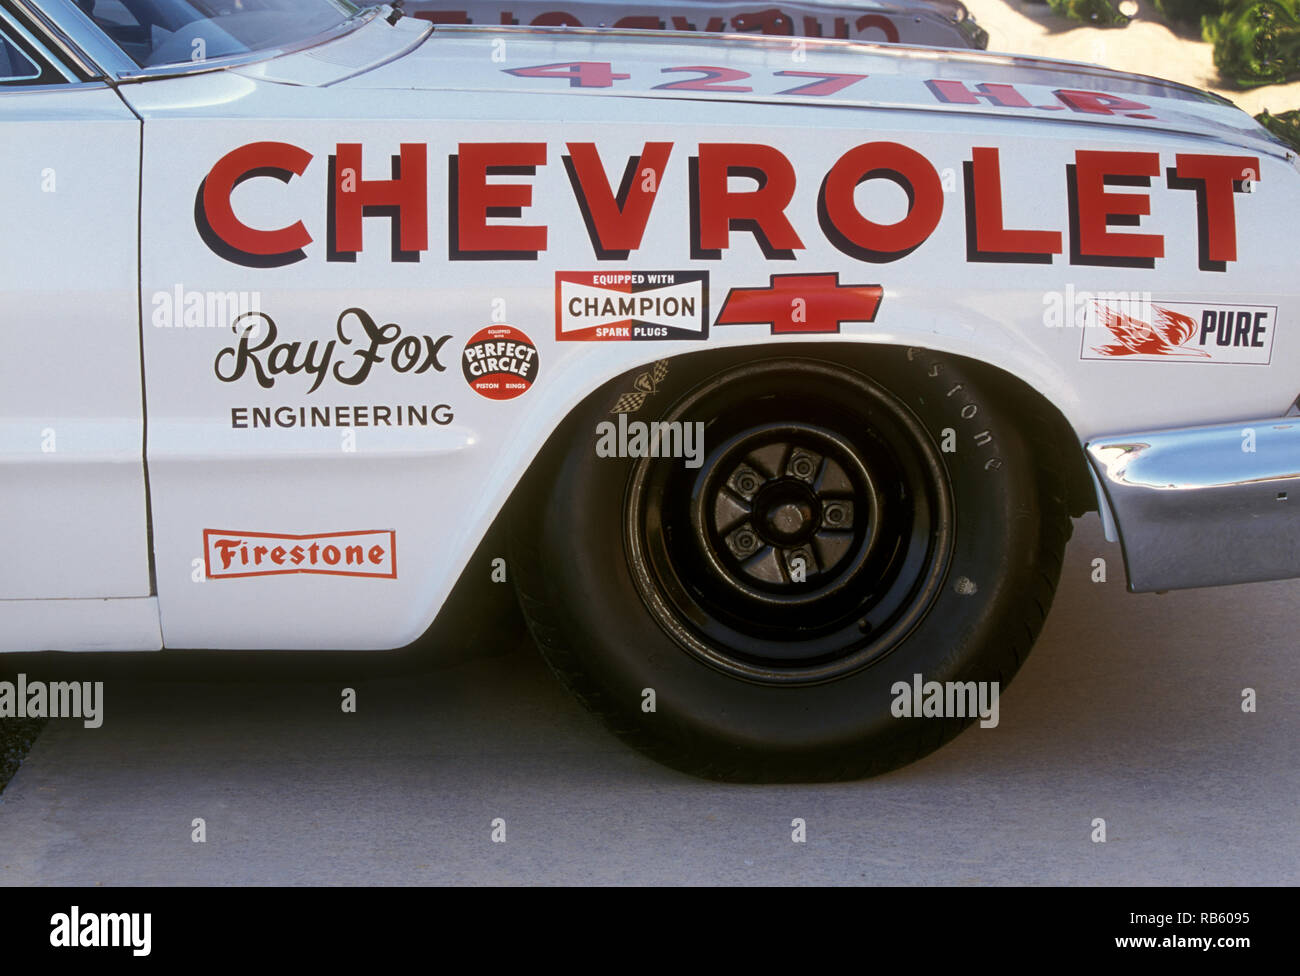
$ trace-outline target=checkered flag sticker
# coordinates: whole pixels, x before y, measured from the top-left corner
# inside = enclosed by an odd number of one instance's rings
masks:
[[[648,396],[656,392],[658,385],[667,377],[668,365],[666,359],[654,363],[650,370],[639,375],[634,382],[634,391],[620,395],[611,409],[611,414],[633,413],[639,410],[644,404]]]

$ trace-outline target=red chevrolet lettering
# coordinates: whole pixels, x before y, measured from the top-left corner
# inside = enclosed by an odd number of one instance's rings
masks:
[[[718,251],[729,247],[729,232],[733,229],[749,229],[769,257],[790,257],[789,252],[805,247],[784,213],[794,194],[796,180],[794,168],[786,156],[773,147],[757,144],[705,144],[699,146],[697,186],[696,190],[699,212],[698,247],[705,251]],[[729,186],[730,176],[748,176],[756,181],[757,189],[733,192]]]
[[[336,252],[354,254],[362,250],[362,221],[367,208],[379,207],[390,208],[398,230],[397,238],[400,250],[409,254],[428,250],[426,145],[402,143],[399,156],[393,160],[393,178],[388,180],[366,180],[362,178],[362,145],[354,143],[338,144],[335,157],[335,184],[333,188],[335,219],[333,248]]]
[[[939,174],[923,155],[901,144],[890,142],[875,142],[858,146],[844,154],[832,167],[822,186],[819,213],[823,229],[831,243],[845,253],[862,260],[878,263],[896,260],[911,252],[928,238],[938,225],[943,210],[943,188]],[[855,201],[855,190],[860,183],[876,178],[889,179],[907,192],[910,203],[907,214],[892,225],[874,222],[860,212]]]
[[[592,143],[568,143],[565,161],[577,201],[587,224],[593,247],[600,257],[625,258],[630,251],[639,248],[673,145],[668,142],[645,143],[640,155],[629,158],[623,182],[616,194],[609,185],[596,145]]]
[[[968,256],[974,260],[1006,259],[1012,257],[1029,260],[1036,256],[1047,256],[1062,253],[1062,235],[1056,231],[1007,229],[1004,224],[1000,162],[998,148],[978,147],[972,149],[972,159],[969,164],[970,182],[968,203],[975,231],[973,245]]]
[[[313,241],[301,220],[280,229],[267,230],[250,227],[234,214],[231,199],[234,189],[246,180],[261,176],[270,176],[286,183],[294,176],[301,176],[312,159],[312,154],[294,145],[278,142],[257,142],[240,147],[226,154],[212,168],[203,182],[200,193],[203,214],[210,229],[224,246],[245,256],[276,257],[295,255]]]
[[[495,171],[534,173],[536,167],[546,164],[547,148],[546,143],[461,143],[455,161],[453,197],[456,203],[455,231],[457,251],[463,254],[535,254],[547,248],[547,226],[509,226],[488,224],[489,216],[518,216],[532,204],[533,186],[527,183],[488,183],[488,176]]]
[[[1075,167],[1076,223],[1079,256],[1081,260],[1113,258],[1132,263],[1150,261],[1164,256],[1164,242],[1161,234],[1115,233],[1108,227],[1116,216],[1128,224],[1138,224],[1135,218],[1150,215],[1150,196],[1145,193],[1115,193],[1107,190],[1107,183],[1122,181],[1128,185],[1149,185],[1149,178],[1159,174],[1159,154],[1150,152],[1105,151],[1077,150]]]
[[[1224,263],[1238,260],[1234,194],[1239,188],[1259,180],[1260,164],[1258,157],[1193,154],[1176,154],[1171,185],[1177,188],[1193,188],[1197,190],[1202,269],[1209,269],[1209,265],[1216,265],[1215,270],[1221,270]]]

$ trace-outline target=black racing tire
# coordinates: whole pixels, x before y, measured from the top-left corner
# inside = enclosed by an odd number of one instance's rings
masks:
[[[920,680],[1009,683],[1031,648],[1050,606],[1070,530],[1057,451],[982,368],[915,348],[790,345],[763,352],[712,351],[658,363],[615,379],[583,402],[531,470],[512,514],[511,572],[531,633],[557,677],[628,743],[667,765],[708,778],[752,782],[837,780],[876,775],[914,761],[956,736],[975,716],[895,717],[896,683]],[[598,424],[619,422],[620,411],[628,422],[704,423],[704,451],[699,459],[597,456]]]

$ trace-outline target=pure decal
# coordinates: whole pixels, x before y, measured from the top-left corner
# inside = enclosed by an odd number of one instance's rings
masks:
[[[1276,306],[1152,301],[1137,303],[1101,299],[1091,303],[1085,316],[1081,356],[1084,360],[1116,360],[1158,362],[1192,362],[1245,365],[1266,365],[1270,363],[1277,316]]]
[[[539,361],[536,347],[525,333],[509,325],[493,325],[480,331],[470,338],[463,351],[462,366],[464,375],[471,388],[484,397],[496,400],[507,400],[520,396],[530,388],[538,375]]]
[[[658,272],[557,272],[556,277],[556,339],[562,341],[633,341],[683,339],[706,339],[708,335],[708,271],[662,271]]]

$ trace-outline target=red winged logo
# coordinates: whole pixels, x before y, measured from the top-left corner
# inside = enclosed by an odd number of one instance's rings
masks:
[[[1156,355],[1174,357],[1211,358],[1210,353],[1202,350],[1180,348],[1196,333],[1197,324],[1191,317],[1157,306],[1153,306],[1155,320],[1153,324],[1097,304],[1098,323],[1109,330],[1117,341],[1113,344],[1093,347],[1095,352],[1107,356]]]

